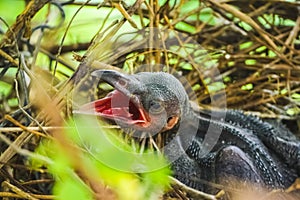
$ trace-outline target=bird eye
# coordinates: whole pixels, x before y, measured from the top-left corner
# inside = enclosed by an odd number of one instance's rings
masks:
[[[164,109],[163,105],[161,101],[152,101],[150,104],[149,112],[153,114],[160,114]]]

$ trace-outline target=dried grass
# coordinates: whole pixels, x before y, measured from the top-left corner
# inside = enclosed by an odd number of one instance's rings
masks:
[[[2,38],[0,45],[0,74],[1,80],[13,86],[6,98],[0,98],[1,134],[0,179],[3,183],[0,195],[3,199],[52,199],[51,193],[52,177],[44,171],[32,171],[26,167],[27,157],[38,144],[42,136],[55,136],[56,127],[43,129],[42,126],[59,126],[61,122],[57,123],[49,113],[46,106],[32,107],[32,104],[41,105],[35,101],[38,96],[32,94],[32,88],[27,85],[24,76],[25,71],[33,80],[37,77],[35,63],[29,62],[40,52],[48,56],[50,61],[54,60],[73,72],[66,82],[54,77],[55,72],[59,67],[50,63],[54,68],[49,68],[42,77],[51,80],[47,87],[36,90],[37,94],[44,92],[64,119],[71,115],[70,110],[71,100],[68,94],[76,84],[82,92],[86,92],[84,88],[89,88],[89,72],[96,68],[111,68],[115,69],[124,68],[124,63],[129,63],[126,69],[129,73],[145,70],[159,70],[152,66],[147,69],[141,69],[139,65],[152,63],[166,65],[168,71],[176,70],[180,72],[194,89],[199,106],[207,108],[214,107],[224,107],[244,110],[266,118],[284,120],[290,129],[299,135],[300,123],[299,117],[300,103],[300,42],[299,33],[300,19],[299,2],[276,0],[271,1],[255,0],[246,2],[230,0],[226,1],[210,0],[201,1],[198,7],[191,9],[187,12],[183,12],[185,3],[179,0],[176,6],[167,3],[159,6],[157,1],[152,0],[148,1],[137,0],[133,5],[129,6],[113,1],[105,1],[101,8],[115,7],[124,18],[107,26],[96,34],[92,41],[64,45],[63,39],[61,44],[47,42],[47,46],[36,44],[34,52],[27,42],[31,35],[29,23],[38,10],[49,1],[41,0],[36,0],[31,2]],[[133,37],[121,40],[124,35],[119,32],[127,20],[133,28],[139,26],[140,30],[147,30],[149,35],[148,39]],[[173,44],[179,47],[191,44],[191,40],[198,43],[206,52],[204,57],[196,47],[185,57],[170,51],[164,44]],[[72,52],[78,52],[86,49],[84,56],[73,55],[80,63],[76,69],[64,59],[63,55]],[[207,20],[200,20],[199,13],[208,12],[208,8],[215,23],[211,23]],[[20,69],[17,80],[7,74],[7,69],[16,67]],[[8,99],[19,98],[19,107],[9,107]],[[148,24],[144,21],[138,26],[132,18],[133,14],[140,19],[147,19]],[[209,67],[202,67],[208,57],[215,62]],[[194,28],[192,32],[180,28],[180,23]],[[82,8],[89,6],[95,7],[100,5],[87,2]],[[29,57],[24,57],[20,49],[29,51]],[[140,35],[143,33],[136,29],[130,35]],[[172,39],[165,30],[173,31],[175,35]],[[71,2],[59,8],[77,5],[77,3]],[[187,69],[182,66],[187,63],[191,64],[192,69]],[[69,26],[65,31],[65,37],[70,31]],[[182,199],[187,198],[181,194],[176,197]],[[146,27],[159,27],[159,29],[146,29]],[[47,27],[39,28],[44,31]]]

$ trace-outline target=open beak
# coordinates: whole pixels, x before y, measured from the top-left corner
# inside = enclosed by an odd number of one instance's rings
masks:
[[[97,70],[92,73],[93,76],[97,76],[102,80],[113,86],[115,90],[111,92],[105,97],[89,103],[83,105],[79,110],[80,113],[93,114],[108,119],[112,120],[119,121],[126,124],[131,125],[135,124],[144,127],[148,127],[150,124],[150,119],[148,114],[141,105],[138,98],[130,93],[127,88],[131,84],[136,84],[137,80],[133,80],[132,77],[110,70]]]

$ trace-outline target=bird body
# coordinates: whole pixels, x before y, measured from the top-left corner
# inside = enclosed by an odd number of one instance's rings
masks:
[[[174,142],[164,152],[172,161],[171,166],[174,172],[174,176],[183,183],[195,189],[211,193],[215,193],[224,186],[239,187],[252,187],[256,189],[284,189],[290,186],[300,174],[300,141],[288,130],[283,127],[278,128],[254,116],[247,115],[240,111],[233,110],[215,111],[194,111],[190,105],[188,96],[182,84],[172,75],[161,72],[143,72],[132,75],[128,75],[110,70],[96,70],[92,74],[113,86],[115,90],[104,98],[95,101],[83,106],[84,108],[92,107],[97,115],[114,121],[123,127],[129,127],[139,131],[147,132],[153,135],[157,133],[164,135],[166,139],[164,145]]]

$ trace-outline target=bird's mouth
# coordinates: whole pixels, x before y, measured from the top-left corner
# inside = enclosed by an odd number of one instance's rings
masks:
[[[138,101],[138,99],[133,96],[129,97],[120,91],[118,90],[114,90],[108,94],[108,95],[101,99],[88,103],[84,105],[80,108],[80,113],[91,114],[99,116],[108,119],[113,120],[124,123],[130,125],[138,125],[144,127],[148,127],[150,124],[150,119],[148,114],[143,108]]]

